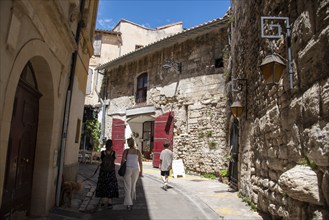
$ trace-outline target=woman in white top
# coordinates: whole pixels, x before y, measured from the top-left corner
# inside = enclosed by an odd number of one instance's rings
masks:
[[[125,192],[124,205],[126,205],[128,210],[131,210],[133,204],[133,200],[136,200],[136,185],[138,178],[143,176],[142,157],[140,152],[137,148],[136,150],[134,140],[133,138],[128,138],[127,141],[129,148],[124,151],[121,163],[122,165],[124,161],[128,161],[126,163],[126,171],[124,177],[124,188]]]

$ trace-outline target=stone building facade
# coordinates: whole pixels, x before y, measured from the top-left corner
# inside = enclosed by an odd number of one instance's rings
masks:
[[[62,177],[66,180],[76,180],[78,168],[78,154],[81,125],[89,59],[93,53],[92,43],[98,6],[98,0],[34,1],[5,0],[0,2],[0,65],[1,69],[0,80],[0,211],[1,219],[25,219],[26,215],[31,216],[47,216],[50,209],[59,204]]]
[[[87,88],[85,101],[85,105],[95,106],[100,105],[99,98],[100,87],[102,83],[103,73],[100,73],[95,70],[96,67],[109,61],[117,58],[127,53],[132,52],[161,39],[180,32],[183,31],[182,24],[181,22],[170,24],[153,29],[144,27],[124,19],[121,19],[118,23],[112,30],[101,30],[99,29],[95,30],[95,35],[93,41],[94,53],[90,60],[89,67],[89,72],[87,84]]]
[[[119,141],[131,136],[135,138],[137,145],[142,151],[145,157],[153,159],[153,165],[158,166],[159,153],[163,148],[163,141],[167,139],[171,142],[175,157],[183,160],[187,169],[201,173],[217,173],[220,169],[227,168],[226,159],[228,151],[227,146],[227,117],[225,87],[226,76],[225,72],[228,56],[227,18],[214,20],[194,28],[189,29],[177,34],[159,41],[102,65],[97,69],[105,71],[107,77],[104,81],[104,88],[107,92],[109,103],[106,112],[107,127],[119,157],[124,148],[124,142]],[[119,132],[120,122],[123,128]],[[161,128],[161,122],[165,123]]]
[[[89,111],[94,111],[98,112],[98,117],[102,124],[105,124],[105,120],[103,112],[105,111],[105,106],[108,105],[103,93],[101,95],[100,90],[104,74],[102,71],[97,71],[96,67],[109,61],[128,53],[133,52],[159,40],[169,36],[183,31],[182,22],[173,23],[154,28],[147,28],[124,19],[121,19],[115,27],[111,30],[95,30],[94,45],[94,55],[91,57],[90,62],[86,92],[85,103],[85,113]],[[103,127],[102,126],[101,139],[105,139],[111,136],[108,130]],[[81,143],[82,147],[85,143]]]
[[[305,1],[301,0],[293,1],[243,1],[233,0],[232,5],[231,30],[231,54],[230,71],[233,78],[247,78],[247,89],[238,94],[248,113],[240,116],[239,137],[239,189],[242,194],[252,199],[260,211],[270,214],[273,219],[329,219],[329,101],[329,64],[328,60],[329,52],[329,0],[323,0]],[[285,70],[283,76],[278,85],[266,85],[259,68],[264,57],[273,51],[288,60],[286,30],[284,22],[279,23],[283,31],[282,39],[274,40],[272,44],[269,39],[261,38],[261,16],[280,16],[289,18],[291,26],[291,43],[293,70],[293,88],[289,87],[290,82],[288,71]]]

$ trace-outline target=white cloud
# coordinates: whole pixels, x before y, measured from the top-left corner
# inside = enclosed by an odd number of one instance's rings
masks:
[[[114,26],[113,19],[98,19],[97,22],[102,29],[110,30],[113,29]]]
[[[144,27],[147,28],[151,28],[151,27],[149,23],[145,23],[145,24],[140,25]]]

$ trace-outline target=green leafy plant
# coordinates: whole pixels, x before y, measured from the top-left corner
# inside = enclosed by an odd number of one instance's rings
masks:
[[[215,149],[217,145],[217,142],[213,141],[214,140],[209,140],[208,143],[210,149]]]
[[[100,147],[100,140],[101,130],[101,126],[98,120],[96,119],[90,119],[85,121],[85,130],[86,134],[90,137],[92,142],[94,152],[95,151],[99,151]]]
[[[242,201],[246,203],[250,206],[251,210],[256,212],[257,210],[257,205],[254,203],[252,201],[250,197],[244,196],[240,193],[239,192],[238,197],[242,199]]]
[[[212,137],[212,131],[207,131],[207,137]]]
[[[317,167],[316,163],[312,160],[307,159],[309,158],[301,158],[297,163],[297,164],[305,166],[307,166],[312,167],[310,168],[314,170],[318,168]]]
[[[219,174],[223,177],[228,177],[229,175],[229,170],[227,169],[221,169],[219,172]]]
[[[201,175],[205,178],[212,179],[216,179],[217,178],[215,174],[211,173],[204,173]]]

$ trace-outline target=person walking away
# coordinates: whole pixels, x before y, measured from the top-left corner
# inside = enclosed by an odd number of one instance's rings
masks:
[[[113,206],[112,202],[112,198],[118,198],[119,196],[118,184],[116,176],[115,168],[115,164],[114,162],[116,158],[115,153],[115,152],[112,147],[112,141],[113,140],[109,139],[106,142],[106,149],[101,152],[101,160],[102,162],[100,166],[100,170],[98,179],[97,183],[96,192],[95,196],[101,198],[101,207],[104,207],[107,200],[107,204],[108,208],[112,208]]]
[[[135,143],[133,138],[132,137],[126,140],[129,147],[129,149],[126,149],[123,153],[123,155],[121,163],[122,165],[126,160],[126,171],[124,177],[124,190],[125,192],[124,203],[125,207],[126,205],[128,210],[131,210],[133,205],[133,200],[136,200],[136,185],[138,178],[143,176],[143,169],[141,152],[137,149],[135,147]]]
[[[164,145],[164,150],[161,151],[160,156],[160,163],[161,177],[163,181],[163,188],[166,192],[167,191],[168,183],[168,178],[170,174],[170,171],[172,167],[173,156],[173,152],[169,149],[170,143],[168,142],[164,142],[163,147]]]

